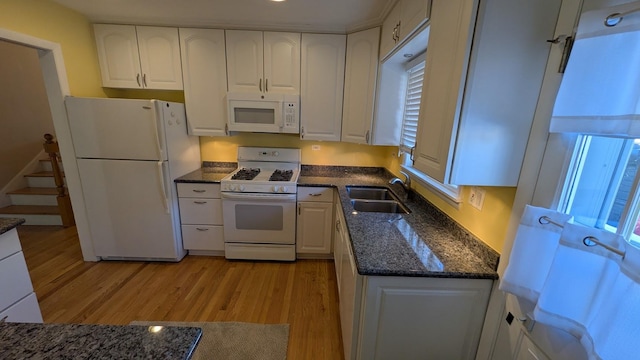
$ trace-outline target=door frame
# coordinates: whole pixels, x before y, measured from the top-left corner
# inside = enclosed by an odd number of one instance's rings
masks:
[[[64,164],[67,186],[74,211],[74,217],[84,261],[99,261],[95,255],[91,238],[77,165],[75,159],[76,158],[67,118],[67,114],[64,102],[64,98],[71,95],[61,47],[60,44],[9,30],[0,28],[0,40],[3,40],[38,50],[39,59],[57,140],[59,144],[61,157],[66,160]]]

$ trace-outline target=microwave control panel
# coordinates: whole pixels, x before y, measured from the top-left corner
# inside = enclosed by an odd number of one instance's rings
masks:
[[[293,102],[284,102],[284,128],[291,128],[298,129],[298,114],[297,103]]]

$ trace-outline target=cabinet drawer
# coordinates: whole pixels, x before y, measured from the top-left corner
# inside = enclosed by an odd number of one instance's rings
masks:
[[[178,196],[184,198],[220,198],[220,184],[214,183],[177,183]]]
[[[213,250],[224,251],[223,226],[195,225],[183,225],[182,228],[183,244],[185,249],[190,250]]]
[[[297,202],[333,202],[333,188],[323,187],[298,187],[297,192]]]
[[[222,225],[222,203],[220,199],[194,198],[180,198],[179,203],[181,219],[181,224],[191,224],[196,225],[200,224],[209,225]]]
[[[21,251],[21,246],[18,235],[17,231],[15,228],[1,235],[0,236],[0,260],[1,260],[17,252]]]
[[[43,321],[36,294],[32,292],[29,295],[19,301],[3,311],[0,312],[0,320],[4,318],[6,322],[37,323],[42,323]]]
[[[23,253],[20,251],[0,261],[0,310],[5,309],[13,304],[33,291],[32,285],[24,257]]]

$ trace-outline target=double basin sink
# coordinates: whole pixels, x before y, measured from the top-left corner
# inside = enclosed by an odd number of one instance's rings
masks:
[[[405,214],[410,213],[410,210],[397,198],[395,194],[385,187],[374,187],[348,186],[346,188],[352,204],[356,211],[365,212],[401,213]]]

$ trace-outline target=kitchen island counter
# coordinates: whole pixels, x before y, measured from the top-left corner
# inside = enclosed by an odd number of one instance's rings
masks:
[[[0,218],[0,235],[5,233],[11,230],[24,223],[26,219],[18,218]]]
[[[194,327],[164,327],[155,333],[149,326],[137,326],[57,324],[6,323],[0,323],[0,358],[5,359],[154,359],[190,359],[197,344],[202,334],[202,329]]]

